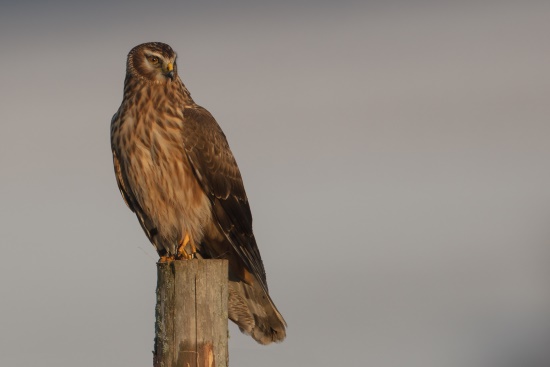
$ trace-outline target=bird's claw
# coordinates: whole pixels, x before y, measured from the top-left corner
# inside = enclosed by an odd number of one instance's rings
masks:
[[[197,251],[197,249],[193,241],[187,232],[184,238],[180,243],[177,252],[177,256],[175,256],[179,259],[183,259],[188,260],[195,258],[195,255]],[[190,251],[187,250],[188,245],[190,247]]]

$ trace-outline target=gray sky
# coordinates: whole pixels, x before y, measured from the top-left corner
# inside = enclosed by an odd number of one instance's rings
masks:
[[[179,71],[196,102],[210,110],[224,129],[243,174],[272,295],[290,326],[286,342],[263,348],[231,326],[230,358],[231,366],[301,366],[544,367],[550,363],[547,347],[550,336],[550,143],[550,75],[547,64],[550,57],[550,3],[543,1],[426,1],[320,2],[308,1],[250,2],[11,1],[0,4],[0,178],[0,232],[2,236],[0,267],[0,366],[148,366],[152,364],[156,254],[120,197],[113,174],[109,138],[109,120],[121,102],[126,53],[135,45],[149,41],[168,42],[178,53]]]

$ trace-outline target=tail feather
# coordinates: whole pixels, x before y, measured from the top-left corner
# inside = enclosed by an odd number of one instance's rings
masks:
[[[229,318],[237,324],[242,332],[251,336],[260,344],[269,344],[273,342],[280,342],[286,337],[286,323],[269,296],[257,282],[250,284],[240,281],[229,281]]]

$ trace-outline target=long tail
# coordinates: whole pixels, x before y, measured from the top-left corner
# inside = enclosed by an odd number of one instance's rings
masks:
[[[264,345],[274,342],[280,342],[286,337],[286,323],[282,316],[269,296],[256,281],[249,284],[242,281],[229,281],[229,296],[228,311],[230,319],[237,324],[242,332],[249,335],[259,343]]]

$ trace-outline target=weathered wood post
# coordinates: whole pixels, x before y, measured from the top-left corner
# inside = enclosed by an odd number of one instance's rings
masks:
[[[179,260],[157,264],[158,271],[155,332],[155,344],[153,362],[154,367],[228,367],[228,313],[227,309],[228,295],[228,264],[227,260],[201,259]]]

